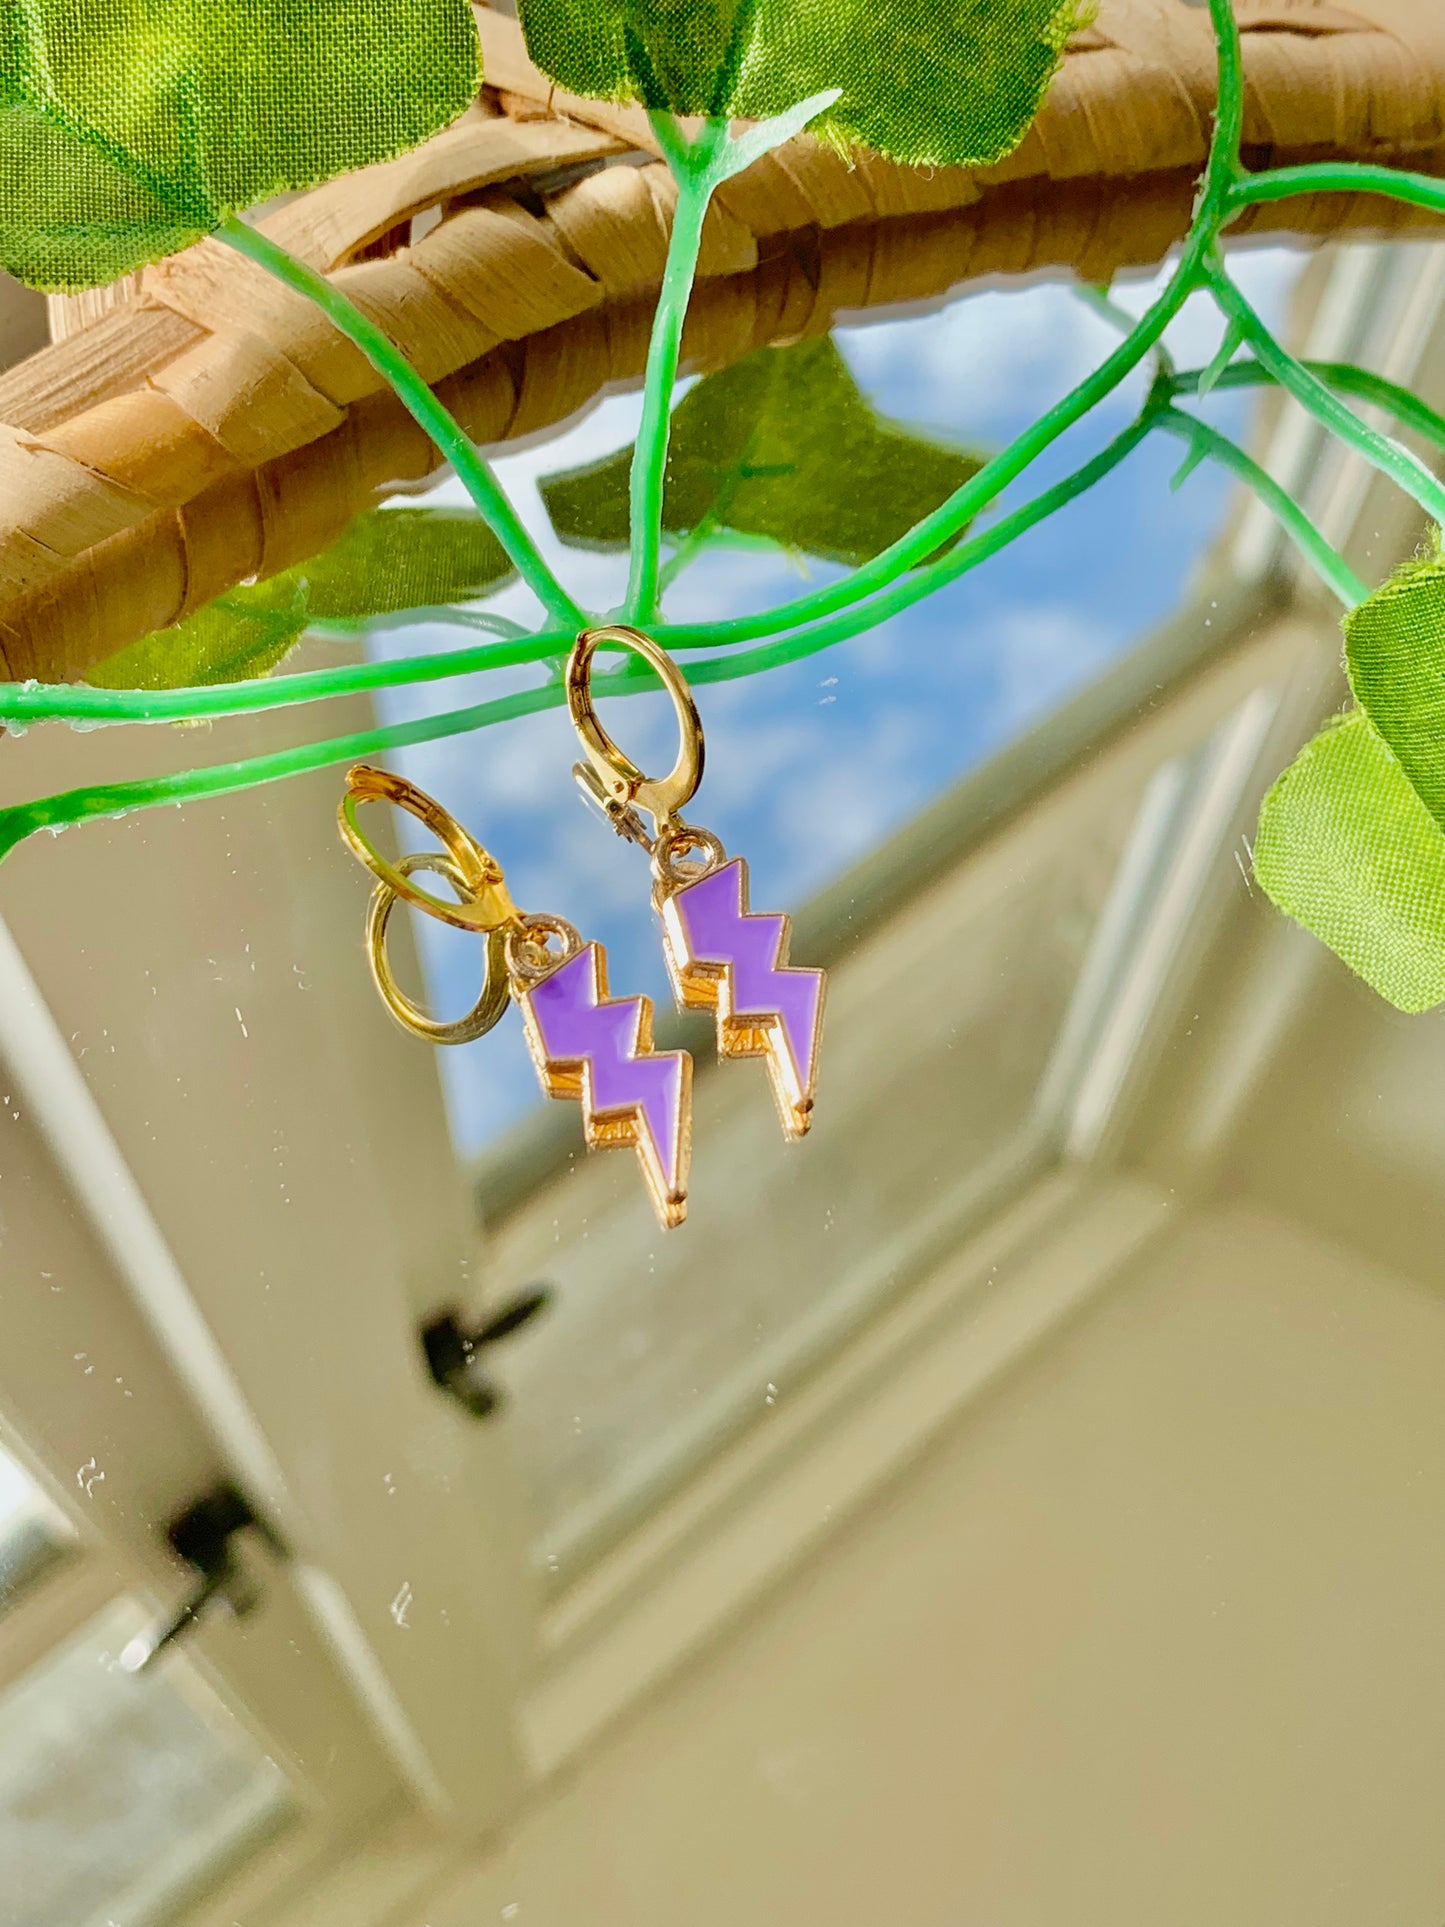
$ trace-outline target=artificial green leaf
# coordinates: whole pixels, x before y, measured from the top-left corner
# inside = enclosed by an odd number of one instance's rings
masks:
[[[1357,711],[1314,737],[1274,785],[1264,800],[1253,854],[1255,872],[1266,892],[1283,911],[1318,936],[1381,995],[1401,1010],[1418,1013],[1445,1001],[1445,835],[1368,719]]]
[[[86,681],[97,687],[152,690],[191,687],[257,679],[277,667],[304,632],[306,625],[304,594],[296,583],[277,577],[278,600],[272,602],[266,594],[274,584],[258,584],[221,597],[178,624],[147,636],[86,671]]]
[[[250,680],[274,670],[313,622],[361,623],[380,616],[474,600],[511,580],[512,566],[496,537],[472,510],[405,508],[376,510],[360,516],[330,548],[308,562],[270,578],[232,590],[182,622],[144,638],[89,671],[88,681],[101,687],[151,690]]]
[[[568,89],[585,96],[637,100],[647,107],[691,115],[767,118],[824,89],[840,87],[842,96],[819,122],[839,137],[910,163],[984,165],[1003,157],[1023,138],[1083,11],[1080,0],[803,0],[520,0],[519,11],[529,52],[539,66]]]
[[[1445,557],[1441,556],[1438,531],[1430,555],[1403,565],[1378,591],[1350,613],[1345,622],[1346,654],[1351,683],[1358,701],[1436,820],[1445,825]]]
[[[467,0],[0,0],[0,264],[35,287],[72,290],[102,283],[192,243],[233,213],[284,190],[302,188],[407,150],[450,122],[470,104],[481,74],[477,34]]]
[[[361,516],[324,553],[291,573],[305,579],[310,620],[357,621],[380,615],[467,602],[498,589],[513,578],[513,568],[497,537],[472,508],[399,507],[375,510]]]
[[[881,552],[977,472],[982,459],[881,419],[861,392],[833,342],[824,337],[758,352],[694,385],[673,413],[663,509],[664,530],[676,537],[709,528],[769,539],[797,551],[855,566]],[[575,545],[620,550],[628,547],[630,449],[553,477],[540,486],[557,533]]]

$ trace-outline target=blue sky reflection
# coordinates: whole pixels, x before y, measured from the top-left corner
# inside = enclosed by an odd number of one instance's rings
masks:
[[[875,630],[789,668],[700,691],[708,739],[708,776],[690,815],[750,859],[758,907],[793,909],[948,786],[1022,732],[1164,618],[1177,604],[1222,518],[1230,484],[1207,466],[1171,493],[1180,445],[1158,436],[1095,491],[960,581]],[[569,773],[576,752],[565,714],[555,711],[406,753],[399,766],[443,800],[502,860],[520,905],[563,915],[608,945],[613,989],[668,999],[642,854],[607,834],[578,800]],[[882,412],[983,449],[1001,446],[1097,363],[1117,338],[1062,285],[978,292],[932,314],[838,329],[835,337],[864,389]],[[630,443],[636,428],[638,397],[611,397],[550,443],[505,454],[496,466],[544,548],[586,607],[613,607],[625,583],[625,560],[563,548],[551,534],[535,481]],[[479,1151],[540,1098],[518,1025],[510,1020],[479,1043],[440,1053],[454,1137],[462,1153]],[[809,583],[789,558],[729,551],[704,557],[677,581],[666,606],[676,620],[739,613],[800,593]],[[474,940],[422,919],[423,960],[435,1005],[450,1014],[474,997],[479,959]],[[1137,379],[1043,457],[1025,480],[1029,495],[1078,464],[1129,421],[1142,393]],[[1232,258],[1241,286],[1273,325],[1280,325],[1301,255],[1266,249]],[[652,767],[672,759],[670,715],[661,696],[619,704],[610,724],[636,759]],[[381,706],[389,722],[475,701],[472,682],[386,692]],[[1206,303],[1196,298],[1170,332],[1181,366],[1208,362],[1221,332]],[[388,655],[455,645],[457,632],[421,626],[376,638]],[[1210,402],[1208,415],[1232,433],[1247,433],[1250,397],[1233,393]],[[531,623],[531,597],[514,587],[487,606]],[[1141,308],[1150,283],[1121,289],[1126,306]],[[450,479],[432,499],[461,499]]]

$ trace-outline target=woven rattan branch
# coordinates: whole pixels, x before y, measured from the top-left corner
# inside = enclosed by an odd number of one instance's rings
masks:
[[[308,304],[226,249],[208,242],[145,273],[139,296],[0,378],[0,671],[60,681],[252,575],[266,575],[317,552],[385,487],[424,477],[435,460],[429,444],[363,359]],[[268,218],[268,231],[335,278],[399,344],[481,444],[499,442],[560,422],[610,386],[640,377],[675,192],[638,112],[559,97],[527,61],[513,23],[482,10],[489,90],[468,117],[415,154],[317,190]],[[928,299],[976,278],[1064,268],[1092,280],[1158,262],[1186,228],[1213,107],[1214,57],[1207,16],[1179,0],[1106,0],[1096,25],[1076,42],[1033,130],[1009,161],[986,171],[900,169],[865,156],[851,167],[826,146],[801,138],[726,185],[711,213],[683,352],[692,367],[720,367],[758,346],[825,329],[840,312]],[[1372,159],[1445,175],[1445,9],[1440,0],[1361,0],[1349,10],[1305,0],[1238,0],[1249,89],[1246,160]],[[1265,206],[1230,232],[1394,232],[1423,218],[1391,202],[1320,196]]]

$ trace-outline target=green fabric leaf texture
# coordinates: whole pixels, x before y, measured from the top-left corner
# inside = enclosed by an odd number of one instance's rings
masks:
[[[363,623],[378,617],[475,600],[512,580],[513,568],[495,536],[473,511],[404,507],[362,514],[334,545],[313,560],[263,581],[234,589],[180,623],[146,637],[92,669],[86,680],[98,687],[153,690],[251,680],[272,672],[313,622]]]
[[[1445,1001],[1445,834],[1366,715],[1356,712],[1314,737],[1274,785],[1263,804],[1253,855],[1256,876],[1277,906],[1320,938],[1378,993],[1404,1012],[1419,1013]]]
[[[763,538],[811,556],[856,566],[881,552],[977,472],[983,458],[917,434],[877,415],[830,338],[825,337],[758,352],[694,385],[673,413],[663,510],[664,530],[678,538],[705,529]],[[557,533],[573,545],[612,550],[627,549],[631,449],[543,481],[541,492]]]
[[[98,285],[191,244],[239,209],[406,151],[445,126],[470,104],[480,79],[480,46],[467,0],[0,0],[0,264],[31,286],[62,291]]]
[[[1351,684],[1358,701],[1436,820],[1445,826],[1445,564],[1437,531],[1431,554],[1403,565],[1376,593],[1350,613],[1345,622],[1346,658]]]
[[[304,592],[293,582],[277,576],[274,581],[242,588],[223,596],[175,626],[155,632],[89,669],[85,678],[92,686],[121,689],[161,690],[254,680],[276,668],[303,634],[306,624]]]
[[[1065,42],[1081,20],[1080,0],[519,0],[528,51],[541,68],[568,89],[589,97],[636,100],[648,107],[687,114],[764,119],[819,91],[838,86],[843,96],[816,124],[841,139],[911,164],[987,165],[1005,156],[1021,141],[1062,58]]]

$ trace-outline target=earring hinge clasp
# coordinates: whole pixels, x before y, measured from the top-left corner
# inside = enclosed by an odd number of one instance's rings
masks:
[[[638,629],[622,624],[606,624],[580,633],[569,656],[564,676],[569,711],[586,759],[573,770],[586,799],[601,809],[617,833],[651,851],[654,841],[676,825],[679,812],[696,792],[703,773],[704,747],[702,724],[691,690],[676,663],[658,643]],[[609,644],[631,652],[655,672],[671,700],[679,727],[679,749],[675,765],[666,776],[651,778],[620,749],[600,722],[592,692],[593,665],[597,648]],[[649,838],[640,820],[639,811],[653,818],[655,837]]]
[[[445,808],[407,779],[368,765],[356,765],[347,775],[347,789],[337,813],[343,841],[391,894],[459,929],[488,933],[520,924],[522,916],[510,896],[500,864]],[[445,900],[411,882],[408,865],[390,863],[360,828],[357,810],[362,803],[384,800],[403,808],[437,836],[448,859],[447,878],[458,892],[458,900]],[[436,868],[428,862],[410,868]]]

